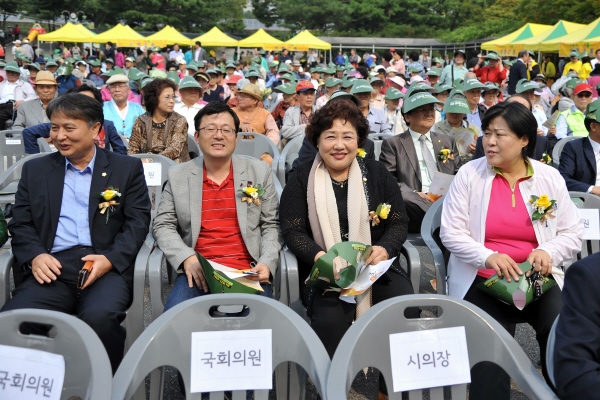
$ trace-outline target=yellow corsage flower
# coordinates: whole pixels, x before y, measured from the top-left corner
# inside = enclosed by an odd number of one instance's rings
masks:
[[[357,152],[357,156],[361,158],[365,158],[367,154],[367,152],[362,148],[358,148]]]
[[[540,161],[541,162],[545,164],[550,165],[552,159],[548,153],[544,152]]]
[[[370,211],[369,214],[369,219],[372,223],[373,227],[379,224],[380,223],[380,219],[384,219],[383,220],[387,219],[391,210],[391,205],[387,203],[382,203],[377,207],[376,211]]]
[[[252,185],[252,181],[248,181],[247,186],[237,190],[242,193],[242,202],[247,202],[249,205],[253,203],[256,205],[260,205],[260,198],[264,195],[265,191],[260,184]]]
[[[443,163],[445,163],[449,160],[454,160],[454,154],[451,149],[447,147],[443,147],[440,151],[437,156],[442,162]]]
[[[108,223],[108,219],[110,214],[110,211],[114,211],[114,206],[118,206],[120,204],[115,200],[121,197],[121,193],[118,191],[118,187],[113,187],[111,186],[106,188],[103,192],[98,193],[98,196],[104,201],[99,204],[100,214],[106,214],[106,223]]]
[[[556,217],[552,214],[555,208],[556,200],[550,200],[548,195],[544,195],[538,196],[531,195],[530,203],[532,203],[533,208],[532,221],[540,220],[542,223],[549,219],[555,218]]]

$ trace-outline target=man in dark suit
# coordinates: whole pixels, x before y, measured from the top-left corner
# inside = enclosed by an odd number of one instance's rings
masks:
[[[556,330],[556,337],[554,353],[554,374],[558,396],[564,400],[597,399],[600,392],[600,319],[600,276],[598,268],[600,261],[600,253],[596,253],[577,262],[568,269],[562,294],[564,305],[560,314]]]
[[[102,106],[96,100],[81,94],[66,94],[49,103],[47,114],[52,124],[51,139],[59,152],[29,161],[24,165],[9,226],[12,237],[12,250],[17,262],[25,276],[24,281],[14,290],[12,299],[5,304],[2,311],[26,308],[48,309],[76,315],[93,328],[105,346],[114,372],[120,363],[124,351],[125,331],[121,324],[131,301],[134,260],[149,230],[151,207],[141,161],[137,159],[115,154],[95,146],[94,139],[102,127],[103,119]],[[77,284],[78,274],[87,260],[93,263],[88,279],[80,289]]]
[[[518,58],[510,68],[508,88],[508,94],[512,95],[516,93],[516,87],[518,82],[523,78],[528,79],[527,72],[528,66],[527,66],[530,59],[530,55],[528,50],[521,50],[518,54]]]
[[[405,99],[401,109],[409,130],[397,136],[387,138],[382,145],[380,160],[398,181],[410,221],[408,228],[409,232],[420,232],[421,225],[423,218],[433,201],[427,194],[435,171],[451,175],[455,175],[462,163],[459,154],[454,138],[431,131],[435,121],[434,103],[441,103],[428,92],[418,92]],[[453,158],[442,160],[440,155],[442,149],[449,149],[453,154]]]
[[[565,180],[568,190],[591,193],[600,196],[600,176],[598,176],[600,157],[600,100],[596,100],[588,105],[586,110],[584,122],[586,128],[589,133],[588,137],[576,139],[569,142],[565,145],[560,156],[559,171]]]

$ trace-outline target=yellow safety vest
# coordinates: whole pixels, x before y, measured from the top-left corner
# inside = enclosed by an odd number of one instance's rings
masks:
[[[584,122],[585,117],[583,113],[579,110],[573,112],[569,109],[560,113],[565,119],[567,123],[568,127],[568,131],[570,131],[574,137],[588,137],[589,133],[586,128]]]

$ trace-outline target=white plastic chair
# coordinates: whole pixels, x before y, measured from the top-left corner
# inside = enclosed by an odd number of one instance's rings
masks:
[[[558,168],[561,153],[566,143],[572,140],[578,139],[578,137],[571,136],[567,136],[567,137],[560,139],[555,145],[552,152],[552,161],[554,168]]]
[[[277,171],[277,176],[283,187],[285,187],[286,179],[286,175],[291,169],[294,161],[298,156],[300,150],[305,136],[306,135],[302,134],[294,138],[288,142],[281,153],[278,164]]]

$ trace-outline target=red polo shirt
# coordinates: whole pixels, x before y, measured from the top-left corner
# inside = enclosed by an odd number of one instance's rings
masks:
[[[208,260],[236,269],[250,269],[250,263],[254,261],[248,252],[243,239],[237,217],[236,204],[236,194],[234,186],[233,169],[231,165],[228,177],[219,185],[208,178],[204,168],[203,177],[201,223],[200,233],[196,243],[195,250]]]

